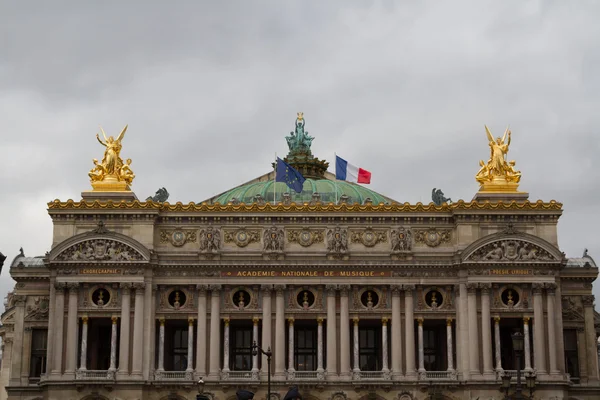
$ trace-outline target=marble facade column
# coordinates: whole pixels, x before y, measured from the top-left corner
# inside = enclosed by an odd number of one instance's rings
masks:
[[[392,303],[391,339],[391,345],[392,371],[394,379],[398,379],[402,374],[402,349],[401,326],[400,294],[401,286],[399,285],[391,285]]]
[[[133,284],[135,291],[134,324],[133,344],[132,361],[132,370],[131,375],[138,379],[142,378],[144,343],[144,324],[143,326],[144,318],[144,300],[145,284],[142,282],[137,282]]]
[[[75,282],[68,282],[67,286],[69,294],[68,301],[67,332],[66,360],[65,373],[69,378],[74,379],[75,377],[75,372],[77,368],[77,354],[78,346],[75,344],[78,343],[78,295],[79,283]]]
[[[588,382],[593,384],[599,380],[599,370],[597,351],[597,343],[596,334],[594,326],[594,301],[595,297],[592,295],[581,296],[584,309],[585,342],[587,358]]]
[[[186,378],[191,380],[193,377],[193,370],[194,372],[193,364],[194,330],[194,320],[191,316],[188,319],[188,338],[187,359]]]
[[[353,371],[354,379],[357,379],[357,377],[360,377],[359,353],[359,317],[355,317],[353,320],[353,362],[354,366]]]
[[[258,379],[259,368],[258,367],[258,356],[259,358],[258,352],[255,354],[253,354],[252,359],[252,370],[251,368],[253,380],[254,379]],[[253,317],[252,322],[253,320],[253,343],[259,343],[259,329],[258,325],[260,320],[258,317]]]
[[[458,324],[457,329],[460,342],[460,350],[459,357],[461,361],[460,365],[457,364],[457,368],[462,375],[462,379],[466,381],[470,380],[470,352],[471,352],[469,340],[468,315],[468,291],[466,283],[460,283],[458,290],[458,310],[457,320]]]
[[[530,317],[523,317],[523,324],[524,346],[524,368],[527,372],[532,370],[531,359],[531,351],[529,327]]]
[[[202,377],[206,376],[206,344],[207,336],[206,338],[207,328],[207,295],[208,285],[200,284],[196,286],[197,290],[198,304],[196,342],[196,373],[198,377]]]
[[[146,380],[150,378],[150,368],[151,360],[154,364],[154,359],[151,355],[155,347],[151,345],[151,337],[155,335],[155,317],[153,305],[153,301],[152,278],[145,277],[144,287],[147,288],[144,292],[143,320],[142,323],[143,327],[142,366],[142,378]]]
[[[339,285],[340,293],[340,379],[347,380],[351,379],[350,350],[350,327],[349,304],[349,297],[350,285]]]
[[[120,343],[119,354],[119,369],[117,374],[124,377],[129,375],[129,364],[130,342],[131,302],[131,283],[121,283],[120,285],[122,298],[121,315]]]
[[[79,370],[87,370],[87,348],[88,326],[88,316],[84,316],[81,318],[82,322],[81,344],[80,355],[80,365]]]
[[[261,285],[262,297],[262,337],[260,345],[262,349],[266,351],[272,348],[272,300],[271,295],[272,289],[272,285]],[[261,367],[261,374],[266,377],[268,369],[267,357],[262,354]]]
[[[454,371],[454,362],[453,358],[454,354],[453,346],[452,323],[452,318],[447,318],[446,322],[448,323],[446,324],[447,330],[447,370],[451,372],[452,371]]]
[[[338,380],[337,361],[337,348],[336,343],[337,339],[336,326],[336,285],[326,285],[327,295],[327,358],[326,362],[327,366],[327,379],[332,380]]]
[[[546,286],[547,307],[548,335],[549,351],[548,357],[549,361],[549,373],[553,375],[558,375],[560,372],[558,368],[557,359],[556,333],[555,320],[555,294],[556,284],[552,283],[544,285]]]
[[[424,349],[423,326],[423,322],[424,322],[423,318],[417,318],[418,328],[418,371],[420,376],[422,375],[421,374],[425,372],[424,363]]]
[[[288,366],[287,370],[288,374],[288,379],[293,379],[295,371],[294,364],[295,366],[294,359],[294,317],[289,317],[288,320],[289,327],[288,330]]]
[[[323,318],[318,316],[317,321],[317,369],[318,375],[324,372],[323,363]]]
[[[477,283],[467,283],[468,299],[468,346],[470,347],[469,358],[469,368],[471,374],[480,374],[479,365],[479,336],[478,331],[477,308]]]
[[[542,294],[543,284],[539,283],[533,283],[532,286],[533,290],[534,322],[534,366],[538,373],[545,374],[547,370],[546,367],[546,346],[544,324],[543,302]]]
[[[500,317],[496,316],[494,318],[494,332],[495,350],[495,354],[496,372],[501,372],[503,371],[501,359],[501,352],[500,329],[499,325],[500,321]]]
[[[55,301],[53,301],[56,297],[56,278],[50,275],[50,284],[49,286],[50,290],[49,294],[48,315],[48,322],[47,345],[47,358],[45,371],[42,373],[46,376],[50,375],[54,365],[54,335],[56,310]]]
[[[406,377],[416,377],[415,362],[414,317],[413,290],[415,289],[415,285],[403,285],[405,293],[405,334],[406,342],[405,340],[406,352]]]
[[[208,379],[217,380],[220,378],[220,358],[221,348],[220,344],[221,340],[220,327],[221,320],[220,315],[220,304],[221,300],[220,295],[221,289],[221,285],[210,285],[211,293],[211,306],[210,329],[210,348],[209,371]]]
[[[113,379],[115,375],[117,366],[117,328],[118,316],[112,316],[111,319],[112,324],[111,327],[111,343],[110,356],[109,377]]]
[[[228,378],[228,374],[230,370],[229,366],[230,364],[230,318],[223,318],[224,327],[223,332],[223,363],[222,372],[223,374],[221,379]]]
[[[63,336],[64,326],[64,291],[66,287],[66,283],[62,282],[58,282],[54,285],[56,290],[55,297],[55,312],[56,316],[55,321],[55,327],[53,349],[53,364],[51,374],[54,375],[62,375],[63,342],[64,338]]]
[[[164,355],[165,333],[165,320],[162,316],[159,320],[159,338],[158,361],[158,366],[157,371],[161,371],[160,372],[164,371]]]
[[[277,380],[285,380],[285,360],[286,356],[285,349],[286,345],[285,324],[285,301],[284,297],[285,285],[275,285],[274,288],[276,292],[276,299],[275,304],[276,308],[275,331],[278,333],[275,338],[275,371],[274,378]]]
[[[388,359],[388,336],[387,332],[388,328],[388,318],[384,317],[382,320],[382,370],[384,377],[389,377],[389,372],[390,372],[389,368]]]
[[[492,354],[491,318],[490,315],[490,297],[491,283],[480,283],[481,293],[481,316],[482,326],[481,330],[482,336],[483,364],[483,373],[485,379],[495,380],[496,378],[493,367]]]
[[[23,364],[23,360],[24,324],[26,297],[25,295],[13,295],[14,308],[15,308],[13,320],[14,320],[14,329],[12,349],[15,355],[11,357],[11,369],[9,382],[11,386],[21,386],[21,372]]]

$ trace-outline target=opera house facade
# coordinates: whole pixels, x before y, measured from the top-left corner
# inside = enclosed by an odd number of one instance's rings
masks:
[[[82,200],[50,201],[47,209],[53,224],[52,246],[44,256],[30,257],[21,252],[8,267],[16,285],[7,298],[0,328],[3,350],[0,399],[194,399],[199,391],[212,400],[233,400],[238,389],[254,391],[256,399],[280,400],[295,385],[304,399],[336,400],[499,399],[515,394],[518,374],[523,395],[543,399],[599,399],[600,387],[597,341],[600,326],[591,289],[599,270],[590,255],[568,259],[559,247],[557,224],[564,208],[556,201],[529,201],[527,193],[518,190],[520,173],[507,158],[511,133],[495,140],[488,131],[490,160],[482,163],[476,177],[481,186],[472,201],[450,201],[437,192],[429,205],[401,203],[360,185],[339,180],[327,170],[329,163],[312,155],[311,142],[300,114],[288,142],[290,152],[284,160],[306,178],[299,193],[277,180],[273,171],[200,203],[167,203],[164,189],[144,202],[131,191],[131,160],[120,159],[126,149],[125,128],[117,138],[98,139],[106,152],[89,173],[93,189],[82,193]]]

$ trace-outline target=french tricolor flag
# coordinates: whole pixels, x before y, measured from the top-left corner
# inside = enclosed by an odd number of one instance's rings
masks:
[[[355,166],[347,162],[347,161],[336,155],[336,180],[342,180],[356,183],[369,184],[371,179],[371,172],[361,168]]]

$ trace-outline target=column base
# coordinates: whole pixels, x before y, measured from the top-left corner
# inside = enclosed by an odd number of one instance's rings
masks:
[[[494,371],[484,371],[483,375],[483,379],[486,380],[496,380],[496,375]]]
[[[348,381],[352,380],[352,376],[353,374],[349,371],[347,372],[343,372],[339,374],[339,380],[342,381]]]
[[[326,380],[331,381],[337,381],[339,380],[339,376],[337,372],[330,372],[328,371],[326,376]]]
[[[76,376],[75,371],[65,371],[63,375],[63,379],[70,380],[74,380]]]
[[[278,371],[280,372],[276,372],[273,377],[273,380],[281,381],[285,381],[286,379],[286,373],[283,371]]]

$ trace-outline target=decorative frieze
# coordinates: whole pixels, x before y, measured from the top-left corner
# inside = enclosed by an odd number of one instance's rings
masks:
[[[432,228],[428,229],[415,230],[415,242],[424,244],[430,247],[436,247],[443,243],[447,243],[451,241],[451,229],[445,229]]]
[[[176,247],[180,247],[187,243],[197,243],[197,235],[196,230],[189,230],[180,228],[176,228],[172,230],[160,230],[160,243],[170,243]]]
[[[218,253],[221,247],[221,234],[219,230],[210,226],[207,228],[201,230],[199,235],[200,247],[201,252],[207,254],[214,254]]]
[[[362,243],[366,247],[373,247],[379,243],[387,243],[387,233],[383,230],[375,230],[368,226],[367,228],[361,231],[353,231],[351,234],[351,243]]]
[[[391,250],[393,253],[412,252],[412,236],[413,236],[411,228],[398,227],[400,228],[392,229],[390,234],[391,238]]]
[[[332,228],[327,231],[327,249],[331,257],[336,258],[348,258],[345,256],[348,251],[348,246],[347,229],[339,227]]]
[[[465,260],[474,261],[554,261],[557,259],[546,250],[535,244],[519,239],[512,239],[508,240],[499,240],[485,245],[479,248],[469,255]]]
[[[260,242],[260,231],[257,229],[251,229],[242,228],[235,230],[224,230],[224,239],[225,243],[235,243],[239,247],[245,247],[252,243]]]
[[[301,229],[291,229],[287,231],[288,242],[293,243],[297,243],[303,247],[308,247],[315,243],[324,243],[324,234],[322,230],[312,230],[308,228],[303,228]]]
[[[109,239],[95,239],[80,242],[69,247],[58,255],[55,259],[59,261],[143,261],[144,257],[136,250],[130,246],[124,243]]]

